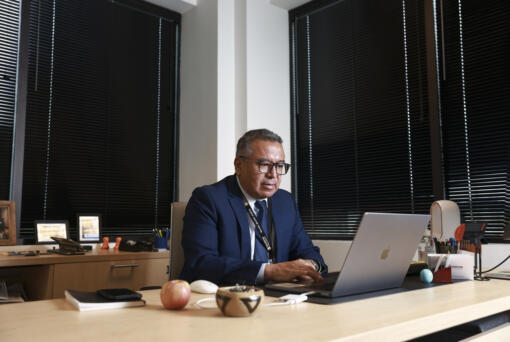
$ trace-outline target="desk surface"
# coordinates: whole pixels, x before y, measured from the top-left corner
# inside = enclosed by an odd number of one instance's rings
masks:
[[[107,250],[95,249],[82,255],[67,255],[51,254],[32,256],[12,256],[0,255],[0,267],[24,266],[35,265],[57,264],[64,263],[84,262],[95,261],[105,261],[126,260],[133,259],[134,256],[137,259],[152,259],[169,258],[169,251],[157,252],[131,252],[115,251],[112,249]]]
[[[99,311],[79,312],[63,299],[0,305],[0,335],[3,342],[14,341],[95,341],[104,340],[125,341],[202,341],[268,341],[398,341],[420,336],[493,314],[510,310],[510,281],[492,280],[487,282],[464,282],[334,305],[324,305],[305,303],[292,306],[280,306],[262,307],[254,316],[245,318],[224,318],[217,309],[199,309],[194,304],[197,300],[207,296],[194,294],[185,310],[177,311],[164,310],[159,300],[159,290],[144,291],[143,295],[147,302],[146,307]],[[265,297],[265,302],[273,301],[272,297]]]

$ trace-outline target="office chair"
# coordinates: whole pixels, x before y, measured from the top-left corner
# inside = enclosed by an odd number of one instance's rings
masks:
[[[171,205],[171,215],[170,238],[170,247],[169,245],[170,255],[169,280],[179,279],[180,275],[184,262],[184,256],[181,243],[182,238],[183,220],[184,215],[187,202],[173,202]]]

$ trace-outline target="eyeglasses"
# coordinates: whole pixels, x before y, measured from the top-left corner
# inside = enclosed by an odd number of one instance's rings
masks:
[[[255,160],[256,163],[258,167],[258,171],[261,173],[267,173],[272,172],[273,168],[275,169],[277,174],[280,175],[286,175],[291,165],[287,163],[281,162],[279,162],[273,163],[267,160]],[[247,160],[251,160],[251,159],[245,156],[241,156],[239,157]]]

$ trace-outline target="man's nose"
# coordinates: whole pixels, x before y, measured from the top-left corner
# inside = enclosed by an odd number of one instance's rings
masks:
[[[276,169],[276,165],[272,164],[274,165],[271,165],[269,170],[268,171],[267,173],[266,171],[266,177],[271,178],[275,178],[277,175]]]

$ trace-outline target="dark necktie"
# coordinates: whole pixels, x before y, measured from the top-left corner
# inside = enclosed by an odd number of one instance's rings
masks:
[[[257,215],[257,219],[267,236],[268,232],[267,225],[267,209],[266,202],[262,200],[258,200],[255,202],[255,206],[258,210]],[[268,262],[268,254],[266,249],[262,242],[257,238],[255,240],[255,247],[254,260],[257,261]],[[256,227],[255,228],[256,236],[260,235],[259,234]]]

